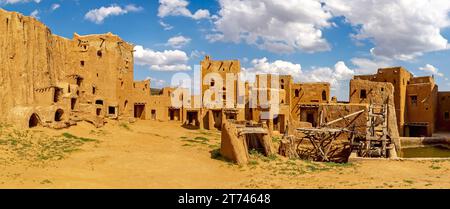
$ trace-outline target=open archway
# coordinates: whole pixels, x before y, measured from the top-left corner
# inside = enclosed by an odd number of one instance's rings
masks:
[[[29,121],[29,128],[37,127],[40,123],[40,119],[38,115],[35,113],[34,113],[30,116]]]
[[[58,122],[62,121],[64,113],[65,112],[61,109],[58,109],[55,113],[55,118],[54,118],[56,122]]]

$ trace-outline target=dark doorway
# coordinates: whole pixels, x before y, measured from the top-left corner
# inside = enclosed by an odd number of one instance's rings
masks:
[[[273,119],[273,130],[275,131],[279,131],[280,126],[279,125],[279,118],[277,115],[277,117]]]
[[[64,113],[65,112],[61,109],[59,109],[55,112],[55,116],[54,120],[57,122],[58,122],[62,121]]]
[[[96,111],[96,115],[98,116],[102,115],[101,114],[102,109],[101,108],[97,108]]]
[[[409,137],[425,137],[429,136],[428,133],[427,126],[408,126],[409,128]]]
[[[174,111],[173,110],[169,110],[169,120],[173,121],[174,119]]]
[[[145,119],[145,105],[141,105],[135,104],[134,107],[134,117],[136,118]]]
[[[316,127],[317,125],[318,112],[318,108],[316,107],[301,107],[300,112],[300,121],[311,123],[312,127]]]
[[[151,118],[152,120],[156,120],[156,110],[152,109],[151,112]]]
[[[307,117],[306,121],[312,124],[313,127],[315,127],[315,123],[314,114],[312,113],[307,113]]]
[[[38,115],[34,113],[33,113],[30,118],[29,121],[29,128],[37,127],[40,123],[40,120]]]
[[[71,98],[71,110],[74,110],[76,106],[77,99],[75,98]]]
[[[198,112],[187,112],[188,125],[190,125],[197,126],[198,116]]]
[[[218,128],[219,129],[221,128],[222,124],[222,111],[220,110],[214,110],[212,111],[213,115],[214,123],[214,127]]]
[[[237,118],[237,114],[235,113],[226,113],[226,118],[232,120],[236,120]]]
[[[180,117],[180,110],[178,109],[169,109],[169,120],[173,120],[171,121],[175,120],[178,121]]]

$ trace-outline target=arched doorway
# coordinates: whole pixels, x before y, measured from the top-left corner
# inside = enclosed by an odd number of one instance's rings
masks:
[[[29,128],[37,127],[40,123],[40,121],[39,116],[35,113],[34,113],[30,116],[29,123]]]
[[[58,109],[55,113],[55,121],[58,122],[62,121],[64,113],[65,112],[61,109]]]

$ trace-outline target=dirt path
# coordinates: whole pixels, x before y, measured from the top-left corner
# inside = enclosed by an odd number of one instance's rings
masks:
[[[134,124],[123,124],[114,121],[100,129],[94,129],[90,124],[83,124],[59,131],[44,129],[33,130],[35,134],[44,133],[49,140],[37,144],[34,134],[8,136],[7,131],[13,128],[2,128],[0,146],[0,188],[7,188],[450,188],[450,161],[425,162],[397,161],[370,161],[352,164],[315,163],[298,160],[290,160],[280,157],[265,157],[253,152],[249,166],[238,166],[219,159],[216,151],[220,146],[220,132],[183,129],[177,122],[164,122],[140,121]],[[20,137],[33,138],[29,143],[17,143]],[[61,140],[56,143],[49,143],[56,139]],[[39,149],[30,149],[39,144]],[[59,151],[62,146],[65,152]]]

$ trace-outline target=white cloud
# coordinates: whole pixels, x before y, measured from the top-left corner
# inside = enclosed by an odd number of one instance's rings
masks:
[[[254,81],[254,74],[273,74],[277,73],[280,75],[291,75],[296,82],[326,82],[330,83],[332,91],[336,95],[340,98],[348,96],[348,88],[347,84],[349,80],[353,78],[355,71],[347,67],[345,63],[342,61],[337,62],[333,67],[314,67],[308,70],[303,70],[300,64],[290,62],[281,60],[277,60],[273,62],[268,62],[268,58],[264,58],[260,59],[255,59],[251,61],[252,66],[248,68],[244,68],[242,73],[245,79],[245,80]]]
[[[266,57],[259,59],[255,59],[251,61],[252,66],[249,68],[245,68],[242,70],[246,73],[261,74],[271,74],[288,75],[292,75],[295,81],[300,82],[330,82],[331,84],[335,84],[341,80],[350,80],[353,76],[355,72],[347,67],[343,61],[340,61],[335,64],[334,68],[325,67],[313,68],[307,71],[303,71],[301,65],[299,64],[281,60],[277,60],[273,62],[269,62]]]
[[[158,16],[162,18],[169,16],[182,16],[189,17],[196,20],[210,18],[210,14],[208,10],[200,9],[193,13],[186,7],[189,5],[189,2],[185,0],[159,0]]]
[[[323,38],[321,29],[328,27],[332,25],[328,20],[333,17],[330,13],[323,10],[320,0],[285,0],[281,1],[263,0],[258,1],[248,0],[219,0],[220,6],[220,10],[214,22],[214,33],[207,36],[210,41],[224,41],[238,43],[242,41],[259,47],[259,48],[279,53],[289,53],[298,50],[302,50],[307,52],[328,51],[330,47],[326,40]]]
[[[112,5],[108,7],[103,7],[96,9],[91,10],[85,14],[85,19],[86,19],[93,22],[97,24],[99,24],[103,23],[104,19],[110,16],[115,16],[122,15],[126,14],[130,12],[138,12],[142,10],[143,9],[142,7],[138,7],[134,5],[128,5],[124,7],[123,7],[116,5]]]
[[[30,15],[32,17],[39,19],[39,15],[38,17],[39,13],[39,11],[37,10],[35,10],[31,12]]]
[[[195,50],[191,52],[190,57],[191,58],[199,58],[206,55],[207,54],[203,51],[201,51]]]
[[[392,66],[392,61],[388,60],[382,60],[384,59],[379,60],[375,60],[364,58],[353,58],[352,57],[351,62],[356,68],[355,69],[355,73],[358,74],[375,74],[379,68],[382,68]]]
[[[32,2],[39,3],[42,1],[40,0],[0,0],[0,3],[5,4],[12,4],[21,3],[25,3]]]
[[[54,11],[58,9],[58,7],[59,9],[61,5],[56,3],[51,5],[51,10]]]
[[[450,26],[450,19],[448,14],[450,11],[450,1],[446,0],[400,0],[396,1],[388,0],[324,0],[326,9],[329,9],[334,16],[344,16],[348,22],[361,29],[355,34],[351,36],[357,40],[371,40],[375,46],[371,51],[373,55],[392,59],[405,60],[411,60],[427,52],[443,50],[449,49],[447,40],[441,34],[442,29]]]
[[[170,47],[175,48],[177,49],[181,48],[190,43],[191,39],[183,36],[176,36],[169,39],[166,44],[168,46],[172,46]]]
[[[128,12],[139,12],[143,10],[143,8],[139,6],[133,5],[135,4],[128,4],[130,5],[126,5],[124,10]]]
[[[165,50],[161,52],[159,51],[155,51],[151,49],[146,49],[142,46],[138,45],[133,49],[135,50],[134,55],[135,61],[137,65],[148,66],[151,70],[160,71],[182,71],[191,70],[191,67],[186,64],[189,58],[185,52],[178,50]]]
[[[161,79],[154,78],[149,76],[150,77],[148,77],[144,80],[150,80],[151,82],[151,86],[154,87],[152,86],[159,88],[164,87],[164,86],[166,83],[166,81]]]
[[[163,28],[165,30],[169,30],[173,29],[173,25],[172,27],[171,25],[166,23],[161,20],[160,19],[159,23]]]
[[[354,70],[349,69],[343,61],[338,61],[334,66],[334,68],[326,67],[317,67],[305,72],[300,78],[300,81],[305,82],[326,82],[330,83],[330,84],[333,89],[337,89],[340,85],[340,81],[347,81],[351,79],[355,73]]]
[[[266,57],[259,59],[255,59],[251,61],[252,67],[248,68],[244,68],[243,71],[250,76],[251,76],[255,74],[272,74],[287,75],[291,75],[295,78],[299,78],[299,77],[302,73],[301,65],[300,64],[296,64],[286,61],[281,60],[277,60],[273,62],[268,62],[268,59]],[[253,79],[248,77],[246,77],[251,80]]]
[[[427,73],[432,75],[436,75],[440,77],[444,77],[444,74],[439,72],[439,70],[437,68],[430,64],[426,64],[424,67],[420,67],[419,70],[422,71],[423,71]]]

